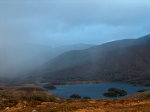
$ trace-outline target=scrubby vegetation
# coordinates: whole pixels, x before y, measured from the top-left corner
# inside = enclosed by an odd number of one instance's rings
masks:
[[[81,96],[77,94],[74,94],[69,97],[72,99],[81,99]]]
[[[68,99],[68,100],[56,98],[55,96],[49,93],[41,91],[36,91],[29,93],[25,91],[0,91],[0,112],[149,112],[150,110],[150,99],[137,99],[139,98],[133,99],[135,98],[119,99],[115,100],[109,99],[100,99],[94,100],[90,99],[86,100],[74,100]]]
[[[4,91],[0,91],[0,112],[139,112],[149,112],[150,110],[150,97],[146,97],[146,99],[142,97],[140,97],[143,96],[150,96],[150,92],[147,91],[142,93],[137,93],[141,95],[141,96],[140,96],[138,95],[137,98],[130,98],[111,100],[113,99],[101,99],[93,100],[88,97],[83,97],[82,100],[76,100],[76,99],[80,97],[76,94],[72,95],[74,99],[75,100],[70,99],[61,99],[56,97],[52,94],[44,91],[24,91],[6,90],[2,90]],[[84,99],[89,99],[87,100],[83,100]],[[147,93],[144,95],[142,94]]]
[[[116,97],[123,96],[127,95],[127,92],[124,90],[119,89],[115,88],[110,88],[109,87],[108,92],[107,92],[102,95],[109,97]]]
[[[91,97],[83,97],[83,99],[91,99]]]
[[[47,84],[43,86],[43,87],[47,89],[56,89],[56,87],[50,83]]]
[[[17,90],[24,91],[46,91],[42,88],[34,87],[20,87],[22,88],[18,88]]]
[[[81,99],[82,100],[80,101],[87,102],[91,100],[91,97],[84,97]]]
[[[141,89],[143,90],[139,90],[136,92],[144,92],[148,90],[145,89]]]
[[[15,107],[19,104],[22,104],[22,109],[23,107],[25,108],[27,106],[31,107],[35,107],[36,105],[40,105],[42,101],[43,102],[59,102],[59,99],[54,96],[53,94],[45,92],[39,91],[23,91],[7,90],[3,90],[5,91],[1,91],[0,94],[0,110],[2,110],[8,108]]]
[[[3,98],[6,99],[10,99],[19,100],[17,101],[21,100],[34,101],[32,100],[39,101],[46,101],[44,102],[51,101],[55,101],[56,97],[52,94],[47,92],[44,92],[40,91],[42,92],[38,91],[17,91],[13,90],[15,91],[11,90],[11,91],[6,90],[1,92],[0,93],[0,98],[3,99]]]

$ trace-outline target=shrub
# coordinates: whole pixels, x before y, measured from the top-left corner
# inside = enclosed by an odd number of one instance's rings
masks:
[[[90,97],[83,97],[81,101],[83,102],[87,102],[92,98]]]
[[[114,97],[123,96],[127,95],[127,92],[124,90],[119,89],[115,88],[110,88],[109,87],[108,92],[107,92],[102,95],[109,97]]]
[[[91,99],[91,97],[83,97],[83,99]]]
[[[25,91],[10,91],[12,90],[8,91],[8,90],[6,91],[1,91],[0,94],[0,98],[8,99],[9,101],[9,99],[13,100],[24,101],[22,100],[31,101],[37,101],[50,102],[54,102],[58,101],[58,100],[55,95],[52,94],[44,91],[32,91],[29,93]]]
[[[143,90],[139,90],[136,92],[144,92],[148,90],[144,89]]]
[[[16,90],[25,91],[44,91],[44,89],[36,87],[21,87],[23,88],[19,88]]]
[[[72,99],[81,99],[81,96],[77,94],[74,94],[69,97]]]
[[[30,101],[34,100],[37,101],[50,102],[48,101],[52,102],[55,102],[56,101],[56,97],[52,95],[48,95],[45,93],[39,92],[41,93],[34,92],[30,94],[26,94],[22,95],[22,99]]]
[[[53,85],[49,83],[49,84],[44,85],[44,88],[49,89],[55,89],[57,88]]]
[[[119,95],[114,92],[106,92],[108,93],[104,93],[103,95],[109,97],[117,97]]]

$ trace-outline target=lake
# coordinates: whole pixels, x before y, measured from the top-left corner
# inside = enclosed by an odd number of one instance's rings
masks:
[[[50,92],[54,93],[57,97],[64,98],[68,99],[72,94],[78,94],[82,97],[83,97],[87,96],[93,98],[91,99],[103,98],[110,99],[110,97],[107,97],[103,96],[103,93],[107,92],[108,88],[113,88],[111,87],[116,88],[122,89],[126,91],[127,91],[128,95],[134,94],[135,93],[139,90],[146,89],[150,89],[150,87],[136,86],[130,84],[118,83],[101,83],[97,84],[84,84],[68,85],[57,85],[56,88],[58,89],[54,90],[47,90]]]

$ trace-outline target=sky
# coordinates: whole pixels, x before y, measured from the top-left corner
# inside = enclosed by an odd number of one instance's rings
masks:
[[[46,45],[54,47],[69,44],[76,44],[80,43],[97,44],[104,43],[110,41],[127,38],[137,38],[146,35],[150,33],[150,0],[0,0],[0,45],[7,44],[17,44],[30,43]]]
[[[103,43],[111,41],[129,38],[136,38],[150,34],[150,0],[0,0],[0,76],[9,76],[13,74],[18,74],[26,72],[37,67],[50,60],[49,58],[55,53],[50,49],[53,47],[57,47],[66,45],[77,44],[93,44],[97,45]]]

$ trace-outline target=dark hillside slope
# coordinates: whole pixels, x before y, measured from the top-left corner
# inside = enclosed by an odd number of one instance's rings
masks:
[[[82,81],[89,80],[87,81],[96,80],[118,81],[120,81],[139,84],[149,84],[150,82],[150,35],[137,39],[128,39],[115,41],[111,42],[84,50],[75,51],[67,52],[57,57],[46,65],[36,73],[40,77],[42,77],[42,80],[47,81],[52,81],[56,80],[63,81]]]
[[[141,48],[137,47],[134,47],[130,48],[130,46],[127,50],[129,51],[124,51],[123,53],[117,52],[115,52],[115,54],[110,53],[106,56],[96,61],[91,61],[91,60],[83,64],[69,67],[65,69],[55,72],[50,72],[49,74],[45,74],[44,79],[54,81],[54,80],[65,81],[79,81],[77,80],[84,81],[89,81],[93,80],[98,81],[96,80],[113,81],[118,81],[131,83],[136,84],[149,84],[150,82],[150,52],[146,52],[150,49],[150,46],[145,46]]]

